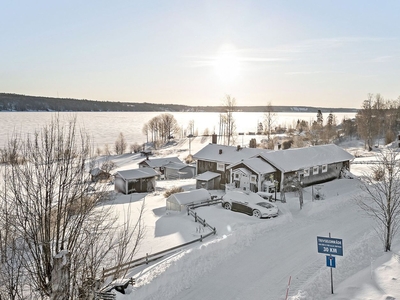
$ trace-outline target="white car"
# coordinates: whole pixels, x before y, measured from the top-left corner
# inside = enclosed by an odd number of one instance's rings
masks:
[[[278,216],[279,211],[278,207],[274,204],[267,201],[255,193],[247,193],[240,191],[228,191],[222,198],[222,204],[223,208],[243,213],[260,218],[269,218]]]

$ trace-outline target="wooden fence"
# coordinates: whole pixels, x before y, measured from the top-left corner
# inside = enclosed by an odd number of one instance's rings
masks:
[[[112,293],[108,292],[95,292],[95,298],[93,299],[98,300],[114,300],[116,299],[116,295]]]
[[[212,235],[216,235],[216,228],[207,223],[206,220],[198,216],[194,209],[201,206],[207,206],[217,204],[221,201],[216,199],[199,204],[195,206],[188,207],[188,214],[194,217],[195,222],[199,223],[205,227],[209,228],[212,231],[204,235],[200,235],[199,238],[180,245],[170,248],[164,250],[150,255],[146,253],[146,256],[142,257],[114,267],[106,269],[103,269],[102,276],[102,281],[111,276],[115,279],[122,274],[129,270],[134,268],[157,260],[178,249],[189,245],[198,242],[202,242],[206,238]],[[133,277],[129,280],[135,280]]]

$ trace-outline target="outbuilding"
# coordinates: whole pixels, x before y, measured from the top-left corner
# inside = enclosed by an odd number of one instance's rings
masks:
[[[188,165],[184,163],[175,162],[171,162],[165,165],[164,166],[164,173],[165,179],[169,180],[178,179],[184,179],[193,178],[196,170],[195,166]]]
[[[164,178],[165,172],[165,166],[171,163],[183,163],[178,157],[174,157],[156,158],[151,159],[147,158],[138,163],[139,168],[151,168],[155,170],[160,174],[162,178]]]
[[[111,174],[97,167],[90,170],[91,181],[94,182],[100,181],[107,180],[111,177]]]
[[[215,190],[220,189],[221,174],[209,171],[206,171],[196,177],[196,187],[197,189],[204,188],[208,190]]]
[[[114,175],[115,179],[115,191],[121,192],[125,194],[129,194],[135,192],[150,192],[155,190],[156,184],[156,177],[159,173],[151,168],[141,168],[139,169],[135,169],[129,170],[119,171]]]
[[[195,189],[197,190],[187,191],[170,195],[166,200],[166,209],[172,211],[186,211],[188,205],[195,204],[199,204],[211,200],[211,197],[208,191],[204,189]]]

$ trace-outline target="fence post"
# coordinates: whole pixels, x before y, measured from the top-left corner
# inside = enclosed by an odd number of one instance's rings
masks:
[[[197,212],[195,212],[195,217],[194,215],[195,219],[195,222],[197,222]]]
[[[216,228],[214,226],[213,230],[214,236],[216,233]]]
[[[206,220],[204,218],[203,222],[203,226],[206,227]]]
[[[146,253],[146,264],[148,264],[148,253]]]
[[[202,242],[203,238],[201,234],[200,237],[200,242]]]
[[[187,211],[188,217],[190,214],[190,209],[191,208],[187,207]]]

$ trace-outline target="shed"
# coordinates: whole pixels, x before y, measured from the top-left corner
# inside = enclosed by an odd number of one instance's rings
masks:
[[[211,197],[208,191],[204,189],[197,189],[195,190],[178,193],[173,194],[169,196],[166,200],[166,208],[167,210],[178,211],[186,211],[188,205],[195,204],[199,204],[203,202],[210,201]]]
[[[159,172],[161,174],[159,175],[164,175],[165,171],[165,166],[171,163],[184,163],[177,157],[167,157],[163,158],[158,158],[150,159],[148,158],[138,163],[139,168],[151,168]]]
[[[105,180],[109,179],[111,176],[111,174],[97,167],[90,170],[91,181],[94,182]]]
[[[213,190],[220,189],[221,174],[209,171],[206,171],[196,177],[196,187],[197,189],[204,188],[208,190]]]
[[[195,166],[188,165],[184,163],[172,162],[170,162],[164,166],[164,173],[165,179],[171,180],[172,179],[184,179],[193,178],[196,170]]]
[[[156,181],[155,179],[158,174],[156,171],[151,168],[142,168],[138,169],[134,169],[130,170],[119,171],[114,175],[115,179],[115,190],[122,193],[127,194],[135,192],[147,192],[154,191],[156,185]]]

